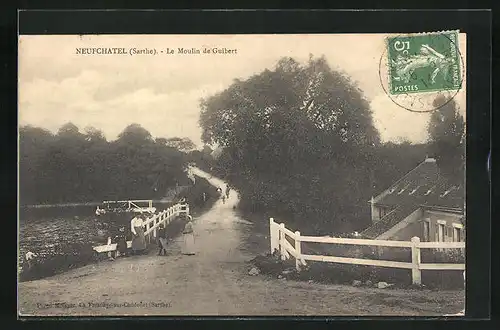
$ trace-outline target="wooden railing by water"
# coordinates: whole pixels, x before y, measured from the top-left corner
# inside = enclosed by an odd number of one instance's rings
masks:
[[[420,249],[465,249],[465,242],[420,242],[419,237],[413,237],[411,241],[402,241],[359,239],[305,236],[301,236],[300,231],[293,232],[285,227],[284,223],[278,224],[270,217],[270,233],[271,253],[278,251],[282,260],[289,259],[291,255],[295,258],[297,270],[300,270],[301,266],[306,264],[306,260],[325,262],[375,266],[407,269],[412,271],[412,282],[417,285],[421,285],[421,270],[465,270],[465,264],[447,263],[422,263]],[[318,255],[302,254],[301,242],[369,246],[411,248],[411,261],[405,262],[342,257]],[[289,243],[289,239],[293,240],[294,244]]]
[[[178,216],[182,214],[189,216],[189,204],[182,204],[178,203],[158,213],[151,216],[144,221],[145,229],[144,234],[147,242],[150,243],[152,239],[157,238],[157,232],[158,228],[162,225],[167,225],[174,219]],[[117,244],[115,243],[108,242],[108,244],[94,247],[93,249],[98,253],[112,252],[116,250]],[[127,247],[131,249],[131,241],[127,241]]]

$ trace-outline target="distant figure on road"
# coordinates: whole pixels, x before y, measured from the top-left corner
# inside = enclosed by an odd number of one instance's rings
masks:
[[[132,253],[135,254],[143,254],[146,248],[146,244],[144,234],[144,222],[141,217],[141,215],[136,215],[131,221],[132,243]]]
[[[193,255],[195,254],[195,250],[194,245],[195,244],[194,237],[194,233],[192,221],[192,217],[188,215],[188,221],[185,226],[183,232],[184,243],[183,246],[182,250],[182,254],[187,255]]]
[[[167,255],[167,251],[166,249],[167,245],[167,241],[166,230],[164,226],[165,225],[161,225],[158,231],[158,246],[159,248],[158,255]]]
[[[226,188],[226,193],[225,191],[226,195],[226,198],[229,198],[230,191],[231,189],[229,185],[227,185]]]

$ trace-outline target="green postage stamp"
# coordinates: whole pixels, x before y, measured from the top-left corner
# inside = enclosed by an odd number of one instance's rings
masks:
[[[387,49],[389,68],[389,93],[394,95],[401,94],[430,92],[460,89],[462,80],[461,73],[461,60],[458,45],[458,31],[448,31],[436,33],[407,35],[396,36],[387,38]]]

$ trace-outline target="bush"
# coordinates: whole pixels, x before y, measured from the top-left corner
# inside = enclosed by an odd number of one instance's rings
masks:
[[[426,286],[434,288],[443,288],[447,289],[464,288],[463,271],[453,270],[446,271],[442,270],[426,270],[422,272],[422,283],[426,284]],[[423,249],[421,252],[421,262],[424,263],[465,263],[465,257],[464,252],[460,249],[446,249],[442,252],[434,249]]]
[[[219,197],[215,187],[209,183],[206,179],[198,177],[196,179],[196,184],[190,187],[185,194],[190,207],[190,212],[193,213],[203,212],[205,210],[209,208],[216,202]],[[206,202],[203,201],[203,193],[206,193]]]
[[[27,281],[39,279],[55,275],[63,272],[72,269],[84,266],[94,262],[99,261],[100,257],[93,250],[91,245],[76,246],[69,244],[61,247],[55,254],[37,262],[35,262],[32,268],[28,270],[23,270],[20,274],[20,281]]]
[[[413,288],[411,270],[404,269],[369,266],[308,261],[307,266],[303,266],[300,272],[292,272],[283,276],[290,279],[301,280],[311,280],[322,283],[341,284],[351,284],[355,279],[363,282],[370,281],[375,284],[380,281],[394,284],[394,287],[407,288]],[[376,247],[354,247],[336,246],[328,249],[331,255],[343,257],[378,260],[386,260],[406,262],[411,262],[411,252],[407,249],[385,249],[381,251]],[[422,272],[422,282],[426,288],[445,289],[464,289],[463,273],[459,271],[433,271],[427,270]],[[263,274],[276,275],[280,274],[287,269],[295,269],[295,259],[293,258],[283,261],[276,254],[255,257],[251,262],[260,269]],[[453,255],[445,252],[431,251],[422,250],[422,262],[431,263],[463,263],[463,257],[458,254]]]

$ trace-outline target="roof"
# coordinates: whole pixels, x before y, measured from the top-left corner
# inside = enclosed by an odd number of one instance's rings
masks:
[[[398,207],[390,212],[380,220],[360,233],[364,237],[371,239],[375,239],[387,231],[400,222],[416,210],[419,206],[408,205],[404,205]]]
[[[448,182],[446,178],[440,175],[438,167],[434,159],[428,158],[407,174],[387,189],[387,194],[374,203],[378,205],[396,206],[413,204],[412,205],[432,206],[442,208],[464,209],[465,194],[463,185],[454,185]]]

